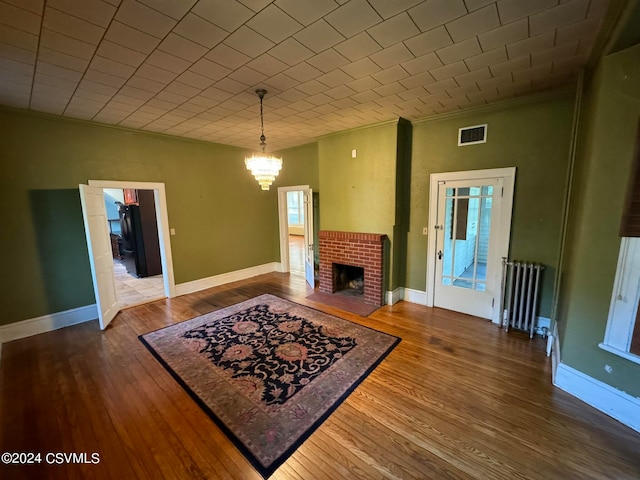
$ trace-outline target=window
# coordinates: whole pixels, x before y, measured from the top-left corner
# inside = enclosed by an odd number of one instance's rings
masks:
[[[287,194],[288,222],[289,225],[304,225],[304,214],[303,191],[288,191]]]
[[[604,342],[600,344],[601,348],[640,364],[640,312],[639,308],[640,298],[640,124],[637,131],[635,152],[632,169],[627,190],[620,227],[621,244],[609,315]]]
[[[634,237],[623,237],[622,240],[607,326],[604,341],[599,347],[640,364],[640,322],[639,318],[640,284],[640,238]]]

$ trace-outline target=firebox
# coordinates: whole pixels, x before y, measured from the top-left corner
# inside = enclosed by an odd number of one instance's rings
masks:
[[[319,287],[320,292],[334,294],[337,290],[335,280],[336,276],[349,278],[348,282],[359,285],[362,281],[362,300],[364,304],[379,306],[383,305],[383,281],[384,247],[387,236],[382,234],[329,231],[319,231],[320,278]],[[348,268],[342,273],[336,274],[336,264]],[[350,279],[352,268],[357,268],[359,272],[355,277]],[[361,281],[357,278],[361,276]]]
[[[364,268],[350,265],[346,265],[337,263],[333,263],[333,292],[349,296],[360,297],[364,297]]]

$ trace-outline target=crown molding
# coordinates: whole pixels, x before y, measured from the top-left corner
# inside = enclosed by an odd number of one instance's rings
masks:
[[[396,118],[389,120],[375,123],[352,128],[331,133],[316,137],[316,142],[320,140],[335,136],[341,135],[345,134],[378,127],[394,124],[398,124],[402,117],[396,117]]]
[[[516,98],[509,99],[469,108],[457,111],[439,114],[410,122],[414,125],[436,122],[472,115],[497,111],[506,109],[550,100],[558,98],[569,97],[575,93],[576,85],[574,84],[569,86]]]
[[[97,122],[95,121],[62,116],[44,112],[15,107],[0,105],[0,113],[6,112],[8,113],[30,117],[42,118],[42,119],[94,127],[106,128],[121,131],[126,133],[158,137],[168,139],[212,146],[245,152],[252,151],[248,148],[229,145],[198,139],[167,134],[166,133],[149,131],[128,127]]]

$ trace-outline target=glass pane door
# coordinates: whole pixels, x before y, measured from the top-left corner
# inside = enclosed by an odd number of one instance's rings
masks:
[[[493,169],[484,171],[454,172],[432,175],[431,182],[432,191],[430,195],[432,203],[430,221],[433,227],[429,249],[428,270],[427,287],[432,286],[433,306],[456,311],[495,321],[499,319],[498,307],[501,283],[502,258],[508,255],[514,170]]]
[[[443,225],[442,271],[441,280],[442,285],[480,291],[486,291],[487,273],[487,262],[491,225],[493,194],[494,187],[490,185],[480,185],[471,187],[445,188],[445,207]]]

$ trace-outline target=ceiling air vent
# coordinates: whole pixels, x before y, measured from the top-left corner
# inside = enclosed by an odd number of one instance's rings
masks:
[[[487,133],[487,124],[461,128],[459,130],[458,142],[458,146],[477,144],[482,143],[486,143]]]

